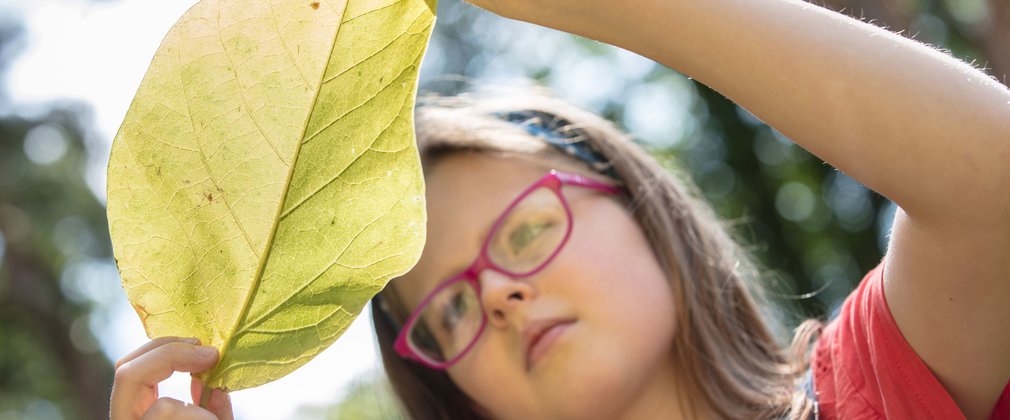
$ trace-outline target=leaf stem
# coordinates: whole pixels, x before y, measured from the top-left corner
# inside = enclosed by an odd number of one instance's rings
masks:
[[[213,388],[206,384],[203,384],[203,388],[201,394],[199,405],[202,408],[206,409],[209,403],[212,394]]]

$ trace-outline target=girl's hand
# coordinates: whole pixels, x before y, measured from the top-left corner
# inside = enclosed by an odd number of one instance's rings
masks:
[[[219,390],[214,390],[206,409],[166,397],[158,399],[158,383],[170,377],[173,372],[202,372],[211,368],[218,362],[219,355],[216,349],[210,346],[199,346],[196,338],[162,337],[149,342],[116,362],[115,380],[112,392],[110,414],[111,420],[121,420],[177,418],[217,420],[233,420],[231,403],[227,394]],[[191,388],[193,401],[199,401],[203,384],[193,378]]]

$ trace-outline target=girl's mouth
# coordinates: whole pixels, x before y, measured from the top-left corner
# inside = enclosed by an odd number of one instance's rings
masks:
[[[545,320],[531,322],[524,330],[522,334],[525,347],[525,364],[527,373],[533,368],[537,361],[543,357],[557,339],[562,336],[575,321],[563,319],[549,319]]]

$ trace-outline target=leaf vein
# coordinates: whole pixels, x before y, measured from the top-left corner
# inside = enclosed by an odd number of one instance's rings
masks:
[[[248,110],[251,108],[245,96],[245,89],[242,85],[238,73],[238,69],[236,64],[229,53],[224,41],[221,36],[220,17],[220,9],[219,12],[218,27],[217,36],[218,42],[222,49],[223,53],[230,63],[230,68],[235,82],[238,86],[239,97],[243,106],[239,109],[244,108]],[[250,112],[245,112],[254,125],[263,137],[264,141],[272,148],[276,155],[285,166],[291,166],[282,155],[259,124],[254,115]]]
[[[401,0],[379,8],[374,9],[356,16],[353,16],[342,22],[344,24],[352,22],[357,19],[365,17],[371,14],[379,12],[384,10],[390,8],[400,5],[405,0]]]
[[[231,329],[231,334],[227,337],[220,350],[222,357],[226,357],[229,348],[237,336],[237,332],[241,329],[252,305],[253,298],[261,282],[265,268],[273,249],[273,244],[276,238],[278,225],[280,224],[280,215],[290,189],[291,182],[300,154],[304,141],[299,141],[294,154],[294,160],[289,167],[286,183],[287,187],[283,189],[282,195],[277,207],[277,215],[274,219],[265,247],[265,251],[261,257],[251,284],[243,301],[239,316],[235,318],[235,322]],[[308,123],[313,111],[318,103],[321,90],[321,82],[325,75],[325,71],[320,77],[320,86],[315,92],[312,105],[306,114],[303,126],[302,138],[304,138],[308,127]],[[209,375],[208,382],[224,376],[233,367],[230,366],[220,371],[214,371]],[[335,40],[327,60],[327,65],[332,58],[336,47]],[[334,36],[334,40],[338,36],[343,25],[339,25]]]
[[[322,83],[326,84],[342,76],[348,72],[354,69],[377,56],[379,54],[388,49],[391,45],[409,34],[414,34],[407,31],[406,30],[392,39],[386,44],[368,56],[335,75],[327,79]],[[413,26],[424,14],[418,14],[409,26]],[[395,4],[385,7],[391,7],[396,4]],[[367,14],[361,15],[362,16],[368,15]]]
[[[337,305],[335,309],[331,313],[320,319],[316,322],[304,325],[296,328],[282,329],[273,329],[255,328],[247,330],[245,333],[252,333],[270,335],[277,335],[290,333],[318,327],[318,326],[331,319],[336,315],[342,312],[344,316],[351,317],[351,313],[344,309],[342,305]]]
[[[302,70],[298,66],[298,60],[291,52],[284,39],[283,35],[281,34],[279,22],[277,20],[276,14],[272,0],[266,2],[270,10],[270,15],[274,24],[274,28],[280,42],[291,61],[292,65],[296,70],[306,87],[310,85]]]
[[[405,74],[417,67],[414,65],[406,67],[395,77],[390,80],[390,82],[385,85],[373,96],[361,103],[352,107],[342,114],[336,117],[330,122],[310,136],[305,139],[303,143],[308,143],[319,136],[320,134],[339,122],[348,115],[356,111],[369,104],[384,92],[391,87]]]
[[[246,323],[245,326],[237,331],[236,335],[244,332],[249,328],[254,327],[276,313],[283,308],[283,304],[292,299],[312,285],[317,280],[320,278],[335,265],[338,265],[338,261],[362,233],[375,223],[385,217],[388,212],[402,201],[402,197],[388,210],[374,219],[370,221],[352,237],[333,261],[317,274],[296,290],[264,313],[256,318],[252,321]]]
[[[282,220],[291,214],[326,188],[338,179],[351,167],[357,162],[370,150],[372,145],[390,128],[399,116],[396,116],[390,124],[386,126],[365,150],[357,156],[346,166],[342,169],[331,179],[318,188],[296,204],[290,208],[281,215]]]

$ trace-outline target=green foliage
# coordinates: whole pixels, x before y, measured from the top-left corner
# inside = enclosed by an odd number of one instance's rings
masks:
[[[372,296],[392,277],[405,272],[418,260],[425,236],[423,181],[413,133],[413,110],[417,73],[435,18],[428,4],[419,0],[285,2],[204,1],[191,8],[170,31],[156,54],[113,145],[108,178],[108,213],[114,248],[124,287],[150,336],[192,336],[221,349],[221,363],[200,377],[209,386],[231,390],[253,387],[280,378],[310,360],[339,337]]]
[[[97,280],[81,275],[84,269],[101,268],[111,256],[103,208],[84,182],[87,151],[83,141],[84,131],[73,108],[62,107],[31,117],[0,117],[0,418],[99,418],[108,414],[108,391],[112,382],[112,366],[100,351],[89,325],[93,302],[80,290],[92,287],[84,282]]]
[[[315,407],[303,407],[299,409],[299,418],[308,418],[334,420],[400,420],[404,418],[395,399],[387,379],[380,371],[363,375],[349,385],[345,395],[340,402],[331,406]]]

